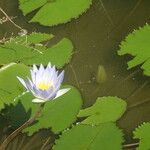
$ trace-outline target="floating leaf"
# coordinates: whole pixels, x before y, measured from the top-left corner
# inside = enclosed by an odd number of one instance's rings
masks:
[[[57,0],[53,1],[43,0],[29,0],[27,1],[23,0],[19,0],[19,7],[23,12],[24,16],[25,15],[39,8],[38,12],[35,15],[32,19],[31,22],[38,22],[43,25],[50,26],[68,22],[73,18],[77,18],[87,10],[90,6],[92,2],[92,0]]]
[[[110,122],[114,122],[120,118],[122,116],[126,109],[126,102],[121,99],[117,97],[113,97],[109,96],[107,97],[101,97],[97,99],[96,103],[92,106],[88,108],[84,109],[79,112],[78,117],[88,117],[83,121],[81,122],[84,124],[92,124],[97,125],[101,123]]]
[[[123,134],[120,129],[118,129],[114,123],[105,123],[98,126],[83,125],[77,125],[70,130],[65,131],[60,138],[56,141],[56,145],[54,145],[53,150],[94,150],[100,150],[98,149],[105,150],[121,150],[123,141]]]
[[[136,129],[134,132],[134,138],[137,139],[137,138],[140,139],[139,148],[138,146],[137,150],[149,150],[150,148],[150,122],[146,123],[143,123],[142,125],[137,128]]]
[[[53,101],[46,102],[44,109],[41,115],[34,124],[25,129],[24,132],[27,132],[29,136],[36,132],[40,129],[47,128],[51,128],[52,131],[56,133],[57,133],[67,128],[68,127],[76,120],[77,116],[82,104],[82,101],[81,96],[77,89],[71,86],[64,86],[70,88],[72,88],[67,93]],[[23,105],[24,109],[22,109],[23,113],[25,110],[27,114],[30,111],[31,116],[30,117],[34,114],[37,109],[37,104],[33,103],[32,100],[34,97],[29,93],[27,93],[21,97],[19,97],[17,101],[19,100],[22,105]],[[14,121],[14,115],[16,115],[15,113],[13,114],[12,112],[13,115],[11,116],[10,114],[10,119],[11,117]],[[19,113],[20,112],[14,109],[14,113],[15,112],[18,112],[18,114],[17,116],[19,117]],[[21,109],[18,107],[16,107],[17,110]]]
[[[63,39],[58,43],[52,47],[51,48],[47,48],[44,52],[43,54],[33,58],[34,59],[25,60],[24,64],[25,63],[29,64],[33,64],[33,62],[37,64],[41,64],[41,63],[45,65],[47,65],[49,61],[50,62],[56,66],[58,67],[56,68],[62,68],[65,64],[69,63],[70,60],[72,55],[73,49],[73,47],[71,41],[65,38]]]
[[[15,97],[22,93],[24,90],[23,86],[21,85],[16,77],[16,76],[20,76],[24,77],[28,75],[29,75],[29,68],[26,66],[22,64],[18,64],[12,63],[8,65],[1,68],[0,71],[0,108],[1,110],[4,106],[4,104],[9,104],[14,102]]]
[[[144,27],[140,28],[139,29],[134,31],[127,36],[125,40],[121,42],[120,49],[118,52],[119,55],[123,55],[128,54],[132,55],[134,58],[130,61],[128,63],[128,69],[132,68],[136,66],[141,65],[141,67],[144,71],[144,74],[150,76],[150,49],[149,51],[150,45],[150,25],[146,24]]]
[[[49,48],[43,45],[42,43],[53,38],[53,35],[49,34],[37,33],[32,33],[32,34],[19,37],[13,38],[3,44],[0,45],[0,64],[7,64],[11,62],[16,62],[16,63],[20,62],[26,64],[26,65],[39,64],[47,65],[50,62],[55,65],[59,68],[63,67],[64,65],[70,61],[73,51],[73,46],[70,40],[65,38],[64,38],[59,42],[55,45]]]
[[[31,44],[35,44],[47,41],[53,38],[55,36],[52,34],[40,33],[34,32],[29,35],[23,36],[19,36],[13,39],[12,37],[11,42],[12,40],[16,42],[16,43],[25,44],[26,46]]]

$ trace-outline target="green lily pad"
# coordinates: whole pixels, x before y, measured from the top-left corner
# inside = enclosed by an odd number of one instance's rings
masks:
[[[19,7],[23,12],[24,16],[25,15],[33,11],[34,10],[38,9],[37,13],[35,15],[31,20],[31,22],[38,22],[43,25],[47,26],[51,26],[58,25],[58,24],[65,23],[69,21],[73,18],[77,18],[87,10],[90,6],[92,2],[92,0],[56,0],[52,1],[46,0],[27,0],[29,1],[23,0],[19,0]]]
[[[58,68],[61,68],[70,61],[73,53],[73,47],[72,43],[69,39],[65,38],[64,38],[57,43],[51,47],[48,47],[44,45],[44,42],[46,42],[52,38],[53,38],[53,35],[51,34],[37,33],[33,33],[29,35],[19,36],[15,38],[11,38],[11,39],[2,44],[0,44],[0,64],[7,64],[12,62],[19,63],[23,63],[27,65],[31,65],[35,64],[39,65],[40,64],[46,65],[50,62]]]
[[[14,99],[19,95],[24,92],[24,88],[23,87],[18,80],[16,76],[23,76],[21,77],[29,76],[29,67],[26,66],[22,64],[18,64],[12,63],[8,65],[1,68],[0,71],[0,109],[4,108],[4,104],[10,105],[8,104],[14,103]]]
[[[109,122],[116,122],[124,113],[126,109],[126,102],[121,99],[117,97],[112,97],[110,96],[106,97],[99,97],[94,105],[88,108],[79,111],[78,117],[87,117],[86,119],[82,121],[83,124],[100,125],[98,124]]]
[[[150,25],[146,24],[145,26],[141,28],[141,26],[139,29],[135,30],[126,37],[124,41],[121,42],[120,49],[118,52],[119,55],[124,55],[128,54],[134,57],[133,58],[133,59],[128,62],[128,69],[138,66],[142,69],[143,69],[145,75],[150,76],[150,49],[149,51],[150,45]]]
[[[121,130],[113,123],[106,123],[98,126],[82,125],[84,124],[78,125],[77,125],[71,129],[64,132],[63,133],[60,137],[60,139],[56,140],[53,150],[94,150],[100,150],[98,149],[105,150],[121,150],[123,141],[123,134]]]
[[[72,86],[63,86],[63,88],[71,88],[67,93],[60,97],[54,100],[46,102],[43,110],[41,114],[37,119],[34,124],[31,125],[22,131],[28,133],[29,136],[36,132],[37,132],[41,129],[50,129],[55,133],[61,132],[63,130],[67,128],[73,123],[76,121],[77,117],[77,115],[81,107],[82,103],[82,99],[80,94],[76,88]],[[30,93],[26,93],[26,94],[16,99],[16,104],[14,108],[8,113],[8,115],[11,121],[11,125],[15,127],[22,125],[20,123],[24,121],[25,122],[30,117],[34,115],[38,108],[37,104],[32,102],[32,99],[34,99],[33,95]],[[23,116],[19,114],[24,114],[25,116],[21,117]],[[21,121],[16,121],[18,120],[23,120]],[[19,101],[19,106],[18,104]],[[27,116],[29,117],[24,117]]]

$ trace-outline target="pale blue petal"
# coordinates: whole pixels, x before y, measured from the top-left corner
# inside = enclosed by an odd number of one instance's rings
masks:
[[[36,97],[42,99],[42,95],[41,97],[42,91],[39,90],[35,87],[37,86],[33,86],[32,90],[32,94]]]
[[[36,84],[36,72],[35,72],[32,70],[30,70],[31,74],[31,78],[33,83]]]
[[[47,69],[52,67],[51,63],[49,62],[47,66]]]
[[[23,85],[27,90],[31,91],[32,89],[32,85],[33,85],[31,81],[32,80],[23,80],[22,78],[18,77],[17,76],[18,79]]]
[[[45,91],[45,95],[47,98],[45,99],[53,99],[56,95],[56,94],[59,89],[57,90],[54,88],[50,88],[50,89]]]
[[[33,82],[27,77],[28,81],[32,88],[34,86]]]
[[[36,65],[34,63],[33,68],[33,72],[37,73],[38,70]]]
[[[41,64],[39,69],[36,75],[36,85],[42,81],[43,81],[43,74],[45,70],[43,65]]]
[[[28,90],[28,89],[24,80],[21,78],[17,76],[17,78],[27,90]]]
[[[23,84],[26,89],[32,92],[32,94],[38,99],[34,99],[33,102],[38,102],[36,103],[44,102],[48,100],[51,100],[56,98],[64,94],[69,90],[67,89],[65,89],[59,90],[62,82],[64,78],[64,71],[62,71],[58,76],[58,72],[55,67],[56,66],[53,66],[49,63],[46,68],[41,64],[39,68],[39,70],[36,65],[33,65],[33,70],[31,70],[31,76],[32,82],[28,77],[28,80],[24,80],[18,77],[17,77],[22,84]],[[40,82],[45,82],[43,83],[48,84],[52,82],[54,85],[55,86],[51,87],[47,90],[42,90],[37,88],[37,84],[42,83]]]
[[[26,86],[27,86],[29,90],[33,91],[33,84],[27,80],[24,82],[26,82]]]
[[[39,71],[41,71],[45,70],[43,65],[41,63],[40,66]]]
[[[42,90],[38,89],[35,87],[33,87],[33,92],[34,94],[33,95],[38,98],[43,99],[48,99],[51,94],[53,91],[53,89],[52,88],[48,90]]]
[[[55,78],[57,78],[58,72],[58,70],[57,72],[55,66],[51,67],[53,68],[48,67],[45,71],[47,75],[47,80],[50,82],[54,82]]]
[[[43,93],[43,97],[45,97],[45,99],[51,99],[52,96],[53,98],[54,89],[52,88],[48,89],[50,90],[45,90]]]
[[[57,81],[56,79],[54,83],[55,87],[58,87],[59,85],[59,88],[62,82],[63,82],[64,76],[64,71],[62,71],[57,78]]]
[[[60,88],[61,84],[59,82],[55,87],[53,91],[49,96],[48,99],[53,99],[56,95]]]
[[[51,80],[53,81],[57,76],[57,74],[55,66],[53,66],[53,68],[51,70]]]
[[[53,99],[55,99],[65,94],[66,93],[70,90],[70,88],[67,88],[59,90],[56,94],[56,97]]]
[[[56,97],[56,93],[58,92],[54,91],[47,97],[47,100],[51,100],[55,98]]]
[[[58,79],[61,84],[64,78],[64,70],[59,74]]]

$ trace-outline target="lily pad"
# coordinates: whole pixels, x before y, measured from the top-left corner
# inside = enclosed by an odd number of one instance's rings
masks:
[[[106,97],[99,97],[94,105],[88,108],[79,111],[78,117],[87,117],[86,119],[82,121],[83,124],[98,125],[102,123],[111,122],[115,122],[123,115],[126,110],[126,102],[121,99],[117,97],[112,97],[110,96]]]
[[[137,128],[136,129],[133,133],[134,133],[134,138],[136,139],[140,139],[139,146],[137,149],[138,150],[149,150],[150,148],[150,122],[146,122],[148,123],[144,123]]]
[[[51,34],[37,33],[33,33],[29,35],[19,36],[15,38],[12,38],[0,45],[0,64],[7,64],[12,62],[19,63],[23,63],[27,65],[40,64],[46,65],[50,62],[58,68],[60,68],[62,67],[70,61],[73,51],[73,47],[72,43],[69,39],[65,38],[64,38],[61,40],[56,44],[51,47],[48,47],[44,45],[44,42],[46,42],[52,38],[53,38],[53,35]]]
[[[64,132],[63,133],[60,137],[60,139],[56,140],[55,146],[54,144],[53,150],[94,150],[100,150],[98,149],[105,150],[121,150],[123,141],[123,134],[121,130],[113,123],[106,123],[98,126],[82,125],[84,124],[78,125],[77,125],[71,129]]]
[[[12,63],[8,65],[1,68],[0,71],[0,109],[4,108],[4,104],[10,105],[8,104],[14,103],[14,99],[20,94],[24,92],[24,88],[23,87],[20,83],[16,77],[16,76],[20,76],[24,77],[29,75],[29,67],[26,66],[22,64],[18,64]]]
[[[62,86],[66,88],[71,88],[67,93],[60,97],[52,101],[46,102],[43,110],[41,114],[33,124],[26,128],[23,132],[24,132],[28,133],[29,136],[36,132],[37,132],[41,129],[50,129],[55,133],[61,132],[63,130],[67,128],[73,123],[76,121],[77,117],[77,115],[80,109],[82,104],[82,100],[81,96],[79,92],[75,87],[71,86]],[[23,120],[25,121],[30,118],[20,116],[20,114],[25,114],[30,117],[36,112],[38,108],[37,104],[32,102],[32,98],[33,100],[34,98],[31,93],[26,93],[26,94],[16,99],[16,105],[9,114],[9,118],[10,118],[12,124],[11,125],[15,127],[18,126],[20,126],[20,122],[14,120]],[[23,107],[25,109],[20,109]],[[19,106],[18,104],[19,101]]]
[[[29,1],[23,0],[19,0],[19,7],[23,12],[24,16],[25,15],[33,11],[34,10],[38,9],[37,13],[35,15],[31,20],[30,22],[38,22],[43,25],[47,26],[51,26],[58,25],[58,24],[65,23],[69,21],[73,18],[77,18],[87,10],[90,6],[92,2],[92,0],[56,0],[52,1],[46,0],[27,0]]]
[[[118,52],[119,55],[123,55],[128,54],[134,57],[133,58],[133,59],[128,62],[128,69],[138,66],[140,66],[141,69],[143,69],[145,75],[150,76],[150,43],[150,25],[147,24],[143,27],[138,28],[140,29],[135,30],[126,37],[124,41],[121,42],[120,49]]]

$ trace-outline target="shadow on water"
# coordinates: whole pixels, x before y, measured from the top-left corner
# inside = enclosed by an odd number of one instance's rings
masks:
[[[22,27],[26,29],[30,32],[35,31],[45,32],[49,33],[50,32],[54,34],[58,38],[67,37],[71,39],[75,47],[75,51],[74,56],[70,64],[66,66],[65,70],[66,70],[65,82],[69,83],[78,87],[82,94],[84,101],[84,107],[92,105],[95,101],[98,96],[102,96],[113,95],[123,98],[127,101],[128,105],[128,110],[125,114],[123,118],[118,122],[121,128],[125,129],[126,138],[127,142],[131,142],[132,130],[139,124],[144,121],[148,121],[150,118],[149,116],[150,112],[150,95],[149,88],[150,90],[149,78],[142,75],[142,71],[137,68],[131,70],[127,70],[126,61],[130,59],[129,57],[121,57],[117,55],[118,46],[121,40],[123,40],[126,35],[131,32],[139,26],[143,26],[146,22],[149,23],[150,10],[149,8],[150,4],[150,0],[125,0],[127,1],[121,0],[93,0],[93,4],[86,14],[81,16],[79,19],[73,20],[69,23],[61,25],[54,27],[44,27],[37,24],[30,24],[26,21],[32,16],[24,17],[19,9],[18,11],[18,5],[17,0],[1,0],[0,5],[5,11],[9,15],[18,17],[14,21]],[[12,32],[16,35],[18,31],[11,23],[5,23],[4,25],[0,25],[0,37],[6,36],[10,36]],[[98,84],[95,79],[97,71],[98,65],[102,65],[105,69],[107,74],[107,81],[103,83]]]

